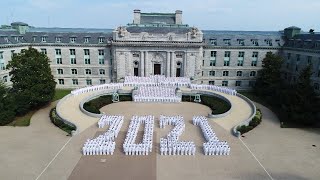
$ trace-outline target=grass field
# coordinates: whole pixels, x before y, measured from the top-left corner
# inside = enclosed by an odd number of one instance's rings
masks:
[[[70,89],[57,89],[56,88],[55,95],[52,101],[55,101],[61,99],[65,96],[69,94],[71,91]]]

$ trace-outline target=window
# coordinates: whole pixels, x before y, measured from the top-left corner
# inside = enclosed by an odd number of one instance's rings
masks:
[[[256,76],[256,72],[255,71],[251,71],[250,73],[250,77],[252,77]]]
[[[70,50],[70,55],[76,55],[76,53],[75,49],[70,49],[69,52]]]
[[[257,66],[257,61],[252,61],[251,64],[251,66]]]
[[[238,62],[237,66],[243,66],[244,56],[244,52],[239,52],[238,57]]]
[[[296,61],[299,62],[300,60],[300,54],[296,54]]]
[[[258,52],[253,52],[252,57],[254,58],[258,58]]]
[[[314,88],[315,90],[319,90],[319,84],[318,83],[314,83]]]
[[[42,42],[46,42],[46,38],[48,38],[46,36],[42,36],[41,39]]]
[[[212,57],[216,57],[217,52],[215,51],[210,51],[210,56]]]
[[[210,39],[209,42],[210,40],[210,44],[216,46],[217,44],[217,40],[215,39]]]
[[[240,58],[244,58],[244,53],[246,52],[239,52],[238,57]]]
[[[312,56],[307,56],[307,63],[310,64],[311,64],[312,60]]]
[[[223,71],[223,76],[229,76],[229,71]]]
[[[85,74],[90,75],[91,74],[91,70],[89,69],[85,69]]]
[[[254,87],[255,86],[255,82],[257,81],[249,81],[249,87]]]
[[[229,46],[231,45],[231,39],[223,39],[224,43],[224,45]]]
[[[245,45],[244,40],[245,39],[239,39],[237,40],[239,45],[244,46]]]
[[[58,64],[62,64],[62,58],[56,58],[57,65]]]
[[[3,78],[3,82],[8,82],[8,76],[4,76]]]
[[[259,46],[258,39],[251,39],[252,44],[255,46]]]
[[[210,66],[215,66],[216,64],[216,60],[210,60]]]
[[[0,52],[0,59],[3,59],[3,52]]]
[[[72,79],[73,86],[74,85],[78,85],[78,79]]]
[[[267,45],[272,46],[272,39],[266,39],[265,41]]]
[[[47,54],[47,50],[43,48],[39,49],[41,50],[41,53],[46,54]]]
[[[89,49],[84,49],[84,55],[90,55],[90,53]]]
[[[228,81],[222,81],[222,86],[228,86]]]
[[[70,39],[70,43],[75,43],[76,39],[76,37],[71,37]]]
[[[99,74],[101,75],[105,75],[105,70],[103,69],[99,69]]]
[[[224,66],[229,66],[230,65],[230,61],[226,60],[224,62]]]
[[[87,59],[85,59],[85,64],[90,64],[90,59],[85,58]]]
[[[100,56],[104,56],[104,50],[100,50],[102,49],[98,50],[99,57]],[[139,57],[139,56],[138,55],[138,57]]]
[[[58,74],[63,74],[63,69],[57,69]]]
[[[100,79],[100,84],[105,84],[106,82],[106,80],[104,79]]]
[[[215,81],[209,81],[209,85],[214,85],[215,83]]]
[[[289,60],[291,57],[291,53],[287,53],[287,59]]]
[[[71,64],[76,64],[76,58],[70,58]]]
[[[204,75],[204,71],[203,70],[201,74],[202,74],[203,77]]]
[[[61,55],[61,49],[55,49],[56,53],[56,55]]]
[[[92,85],[92,80],[91,79],[87,79],[86,82],[87,85]]]
[[[209,76],[215,76],[215,71],[209,71]]]
[[[242,76],[242,71],[237,71],[237,76],[240,77]]]
[[[89,43],[89,37],[85,37],[84,40],[85,43]]]
[[[252,57],[251,67],[252,66],[257,66],[258,54],[258,52],[253,52]]]
[[[182,54],[176,54],[176,58],[182,58]]]
[[[296,65],[295,70],[297,73],[299,70],[298,65]]]
[[[230,57],[231,52],[229,51],[225,51],[225,53],[224,57]]]
[[[57,43],[60,43],[61,41],[61,37],[56,37],[55,39]]]
[[[236,81],[235,87],[236,86],[238,87],[241,86],[241,81]]]
[[[71,73],[73,74],[77,74],[77,69],[71,69]]]
[[[0,63],[0,70],[5,70],[5,66],[4,63]]]
[[[33,36],[32,38],[34,43],[36,41],[36,37],[38,36]],[[7,41],[6,40],[6,42],[7,42]]]
[[[105,64],[105,60],[102,58],[99,59],[99,64]]]
[[[58,79],[58,83],[61,85],[64,85],[64,79]]]
[[[104,37],[100,37],[98,38],[99,42],[99,43],[103,43],[105,38]]]

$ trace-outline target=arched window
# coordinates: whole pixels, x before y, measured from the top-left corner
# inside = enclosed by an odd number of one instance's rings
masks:
[[[255,71],[251,71],[250,74],[251,78],[252,77],[256,76],[256,72]]]
[[[101,75],[105,75],[105,70],[103,69],[99,69],[99,74]]]
[[[92,74],[91,73],[91,70],[89,69],[85,69],[85,73],[88,75]]]

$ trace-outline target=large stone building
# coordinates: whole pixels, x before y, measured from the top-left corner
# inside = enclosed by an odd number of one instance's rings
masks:
[[[238,89],[248,89],[254,85],[258,70],[261,69],[262,61],[267,52],[279,53],[287,59],[284,68],[284,78],[294,82],[297,78],[297,74],[307,63],[313,63],[314,73],[312,78],[315,89],[319,91],[320,75],[320,34],[314,33],[303,33],[299,28],[290,27],[281,32],[275,31],[202,31],[195,27],[190,27],[182,22],[182,11],[178,10],[174,13],[142,13],[138,10],[134,10],[134,18],[132,23],[119,27],[114,30],[102,29],[36,28],[20,22],[13,23],[9,26],[3,26],[0,32],[0,78],[10,85],[9,71],[4,68],[11,59],[12,53],[16,53],[31,46],[46,54],[50,58],[52,71],[57,83],[57,88],[75,88],[112,82],[122,82],[125,76],[133,75],[138,76],[147,76],[157,74],[173,77],[178,76],[190,77],[194,83],[212,84],[231,87]]]

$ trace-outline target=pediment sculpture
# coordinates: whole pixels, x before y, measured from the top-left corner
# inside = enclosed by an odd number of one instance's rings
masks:
[[[194,38],[198,35],[199,31],[198,28],[194,27],[192,27],[191,30],[191,37]]]
[[[123,26],[119,26],[117,29],[119,37],[124,37],[127,31],[125,27]]]

